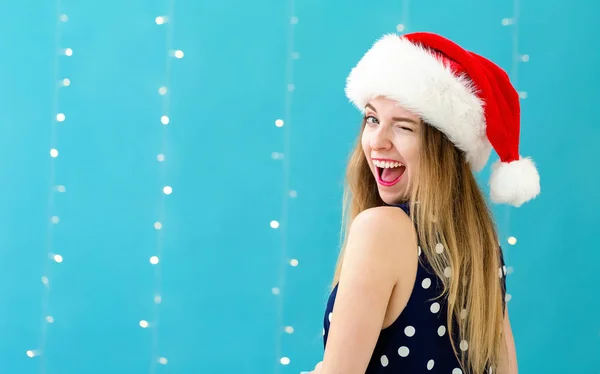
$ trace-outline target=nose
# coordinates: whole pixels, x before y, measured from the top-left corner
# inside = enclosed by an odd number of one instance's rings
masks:
[[[387,126],[379,126],[375,132],[374,132],[370,142],[371,148],[374,150],[387,150],[391,149],[392,145],[391,135],[390,130]]]

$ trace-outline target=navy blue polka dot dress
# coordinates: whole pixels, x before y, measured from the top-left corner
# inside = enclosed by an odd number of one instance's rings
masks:
[[[381,331],[372,356],[365,374],[394,373],[406,373],[417,374],[421,373],[462,374],[461,366],[453,351],[447,331],[447,301],[445,297],[436,299],[441,293],[442,283],[436,275],[419,248],[418,254],[420,258],[414,288],[406,306],[398,318],[388,327]],[[332,313],[337,291],[337,285],[332,291],[329,297],[324,318],[324,346],[326,347],[329,328],[332,321]],[[502,260],[499,275],[503,280],[503,293],[506,285],[505,279],[506,269]],[[458,342],[460,351],[468,352],[468,342]],[[408,204],[396,205],[408,213]]]

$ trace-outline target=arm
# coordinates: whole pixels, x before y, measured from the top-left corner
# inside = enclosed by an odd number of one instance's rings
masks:
[[[399,209],[387,207],[376,207],[363,212],[354,219],[349,232],[327,344],[322,365],[321,374],[364,374],[370,360],[382,327],[389,299],[398,280],[398,267],[409,252],[415,257],[416,239],[411,221],[405,213]]]
[[[508,315],[508,306],[506,306],[505,311],[504,321],[503,325],[504,335],[506,339],[506,343],[508,356],[508,369],[507,374],[518,374],[518,370],[516,353],[516,349],[513,335]]]

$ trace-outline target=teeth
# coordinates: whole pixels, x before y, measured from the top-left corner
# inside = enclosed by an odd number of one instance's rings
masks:
[[[403,164],[398,162],[390,162],[375,160],[373,160],[374,165],[380,168],[393,168],[401,166],[403,166]]]

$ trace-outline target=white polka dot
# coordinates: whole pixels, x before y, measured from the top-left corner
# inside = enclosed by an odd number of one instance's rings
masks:
[[[432,359],[428,361],[427,366],[427,370],[432,370],[434,366],[434,360]]]
[[[382,367],[387,367],[389,363],[389,361],[386,355],[382,355],[380,359],[380,360]]]
[[[505,297],[505,302],[509,302],[511,300],[512,296],[510,294],[506,294]]]
[[[499,278],[502,278],[503,275],[502,268],[499,268]]]
[[[420,246],[418,246],[418,255],[419,257],[422,253],[422,250]]]
[[[422,282],[422,286],[424,289],[428,289],[431,285],[431,283],[432,283],[430,278],[425,278]]]
[[[325,336],[325,328],[323,328],[322,331],[322,336]]]
[[[398,354],[402,357],[407,357],[409,354],[409,348],[405,346],[401,346],[398,350]]]
[[[436,302],[435,302],[431,305],[430,309],[432,313],[436,313],[439,312],[440,308],[440,304]]]
[[[414,336],[414,335],[416,331],[414,327],[412,326],[407,326],[404,331],[406,335],[406,336],[410,337]]]
[[[452,272],[452,271],[450,267],[446,267],[444,270],[444,274],[448,279],[451,276]]]
[[[459,368],[455,368],[454,370],[453,368],[452,374],[461,374],[463,373],[461,369]]]
[[[440,337],[444,336],[444,335],[446,331],[446,329],[444,325],[441,325],[438,329],[438,334]]]
[[[507,274],[507,270],[506,266],[502,266],[502,269],[505,276]]]
[[[461,350],[463,351],[467,351],[468,347],[468,342],[466,340],[462,340],[459,345]]]
[[[444,249],[444,247],[442,243],[437,243],[436,246],[435,251],[436,249],[436,253],[440,254],[443,253]]]
[[[493,373],[493,368],[491,367],[488,369],[488,373],[491,374]]]
[[[328,319],[331,324],[332,315],[332,312],[330,312],[328,316]]]

